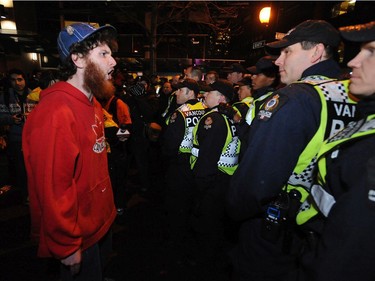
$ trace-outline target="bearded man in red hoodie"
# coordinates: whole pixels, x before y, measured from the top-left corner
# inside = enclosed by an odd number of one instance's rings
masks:
[[[32,236],[36,238],[39,244],[38,257],[53,257],[61,261],[61,280],[83,280],[102,281],[102,265],[101,244],[111,239],[110,228],[116,215],[110,178],[108,173],[102,108],[96,99],[114,95],[114,87],[111,81],[111,75],[117,62],[112,56],[112,51],[116,46],[116,29],[111,26],[104,26],[97,29],[85,23],[75,23],[64,28],[59,34],[57,42],[61,61],[61,81],[42,91],[39,104],[28,118],[24,128],[23,148],[27,172],[32,228]]]

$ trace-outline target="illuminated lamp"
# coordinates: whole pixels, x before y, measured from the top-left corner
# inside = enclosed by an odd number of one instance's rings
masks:
[[[264,9],[263,7],[259,13],[259,19],[262,24],[266,24],[267,25],[269,23],[271,14],[271,7],[264,7]]]
[[[34,62],[36,62],[38,59],[37,53],[30,53],[30,59]]]

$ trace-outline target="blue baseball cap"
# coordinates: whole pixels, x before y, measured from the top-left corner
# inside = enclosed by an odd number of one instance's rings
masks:
[[[75,23],[65,27],[59,34],[57,41],[58,45],[58,49],[60,56],[61,61],[64,61],[68,56],[70,52],[70,47],[75,43],[82,41],[91,35],[99,31],[106,29],[112,30],[114,34],[116,34],[116,30],[113,26],[109,25],[104,26],[96,28],[86,23]]]

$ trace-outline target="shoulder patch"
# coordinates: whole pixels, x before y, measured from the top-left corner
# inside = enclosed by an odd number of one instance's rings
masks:
[[[205,119],[204,123],[204,127],[206,130],[210,129],[213,123],[213,119],[209,116]]]
[[[284,95],[280,96],[279,94],[275,94],[265,101],[258,112],[257,119],[264,121],[266,121],[270,119],[277,111],[280,108],[287,102],[288,98]]]
[[[278,106],[279,102],[279,96],[278,94],[274,96],[269,100],[265,103],[265,110],[270,111],[271,111]]]
[[[169,123],[170,122],[171,123],[175,122],[175,121],[177,117],[177,112],[175,112],[171,115]]]

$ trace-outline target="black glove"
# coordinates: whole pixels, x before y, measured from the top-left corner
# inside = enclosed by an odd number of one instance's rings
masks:
[[[237,114],[237,111],[228,103],[220,103],[218,106],[218,112],[228,117],[228,118],[233,120],[235,115]]]
[[[138,83],[127,88],[127,92],[131,95],[137,97],[138,97],[142,96],[146,94],[145,86],[141,83],[138,82]]]

